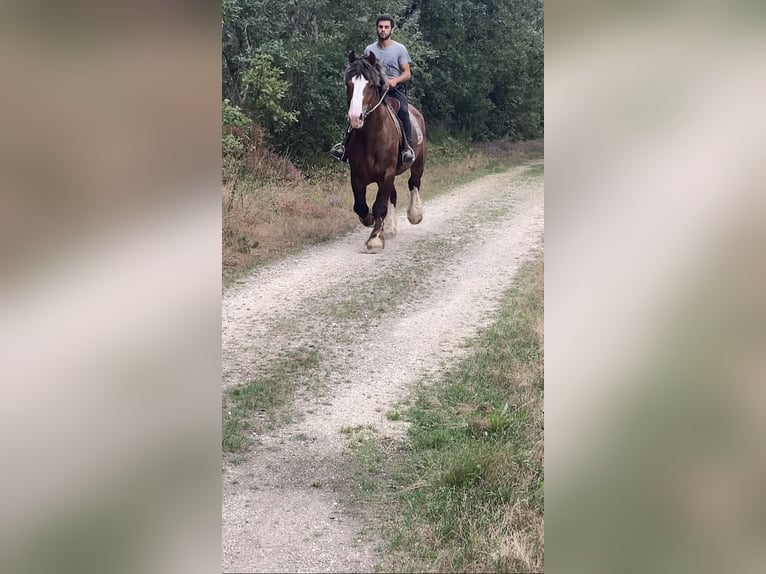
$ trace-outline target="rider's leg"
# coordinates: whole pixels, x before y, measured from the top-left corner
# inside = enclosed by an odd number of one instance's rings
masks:
[[[400,103],[398,114],[398,116],[401,120],[407,144],[407,146],[402,153],[402,158],[403,162],[414,161],[414,153],[412,145],[412,132],[410,115],[408,109],[408,102],[405,96],[397,90],[392,90],[394,96]]]

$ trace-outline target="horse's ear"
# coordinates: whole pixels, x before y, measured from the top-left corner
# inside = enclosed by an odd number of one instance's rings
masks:
[[[372,64],[374,66],[376,65],[376,61],[377,59],[374,52],[370,52],[367,58],[371,65]]]
[[[349,64],[351,64],[356,61],[356,57],[354,52],[353,50],[348,52],[348,60]]]

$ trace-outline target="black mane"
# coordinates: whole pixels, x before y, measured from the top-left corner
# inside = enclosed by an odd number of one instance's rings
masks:
[[[385,75],[378,62],[374,65],[365,57],[357,59],[348,65],[345,77],[346,82],[358,75],[360,75],[369,81],[372,85],[377,87],[379,93],[385,90],[386,82]]]

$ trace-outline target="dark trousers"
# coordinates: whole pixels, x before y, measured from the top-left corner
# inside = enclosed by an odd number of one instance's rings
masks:
[[[398,115],[402,123],[404,132],[408,143],[412,145],[411,123],[408,108],[408,100],[402,91],[398,87],[389,90],[388,95],[398,100],[400,104]]]

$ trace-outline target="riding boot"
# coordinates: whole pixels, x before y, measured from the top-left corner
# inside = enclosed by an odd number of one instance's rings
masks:
[[[415,160],[415,154],[410,141],[407,141],[407,145],[402,152],[402,163],[407,163]]]
[[[405,137],[405,147],[402,152],[401,157],[401,163],[408,163],[414,161],[415,155],[412,145],[412,136],[411,131],[412,131],[410,118],[408,110],[402,112],[401,107],[399,115],[401,121]]]

